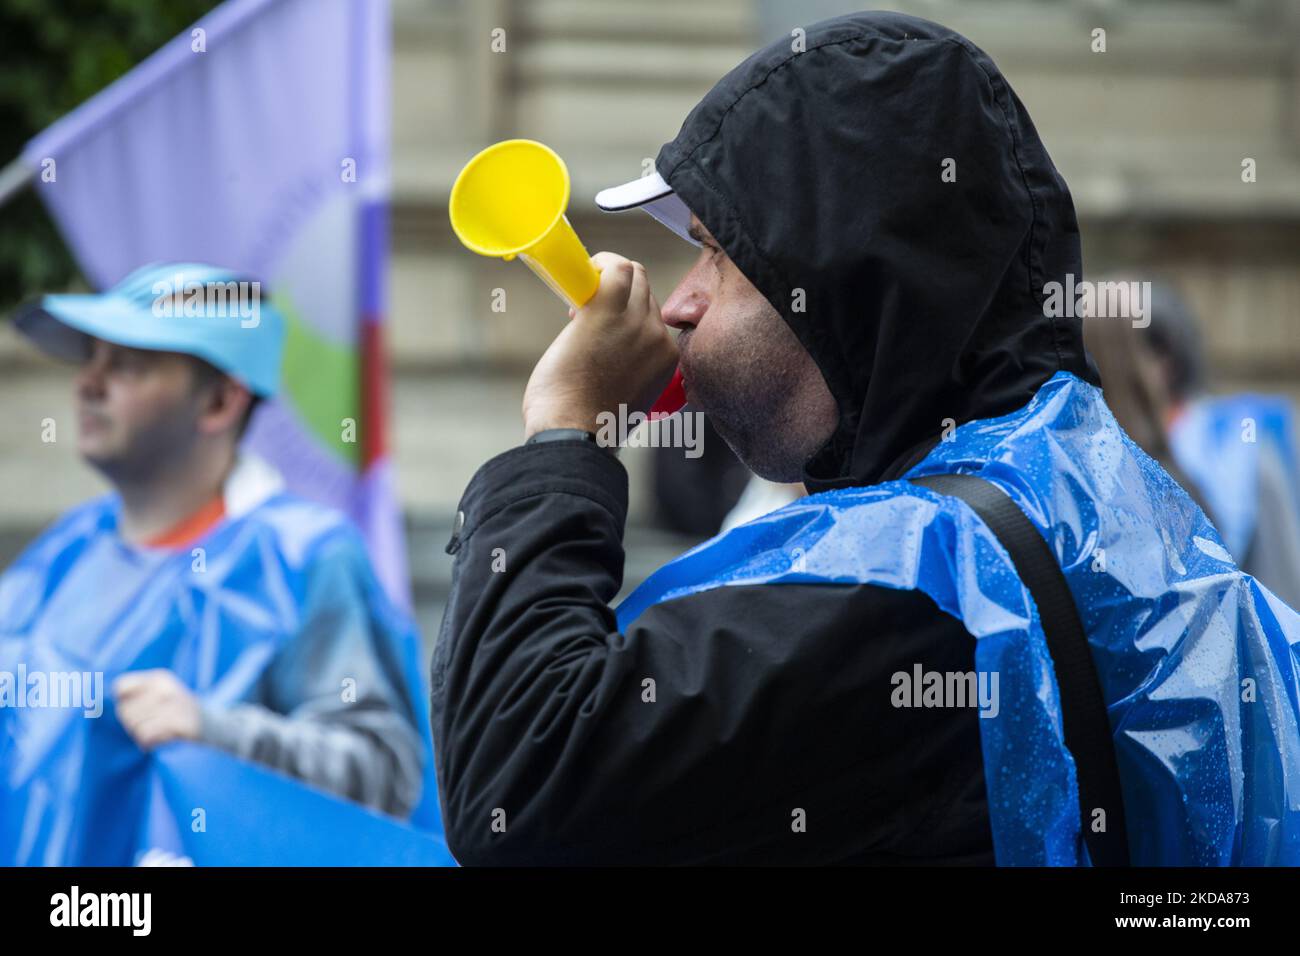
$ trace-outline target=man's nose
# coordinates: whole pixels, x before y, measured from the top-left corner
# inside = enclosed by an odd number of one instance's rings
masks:
[[[75,390],[81,398],[92,398],[102,395],[104,391],[106,364],[99,349],[95,349],[89,358],[78,367],[74,377]]]
[[[684,279],[667,298],[661,308],[661,317],[665,324],[672,328],[683,330],[692,328],[699,323],[709,306],[709,301],[703,290]]]

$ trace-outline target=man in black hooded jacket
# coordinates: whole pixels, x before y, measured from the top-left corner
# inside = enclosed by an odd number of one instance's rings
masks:
[[[617,456],[590,440],[602,410],[646,408],[679,360],[688,396],[752,470],[775,481],[802,481],[810,493],[899,478],[956,425],[1016,410],[1060,369],[1095,383],[1077,320],[1044,316],[1043,283],[1081,274],[1077,225],[1070,196],[1019,101],[988,57],[951,30],[901,15],[864,12],[809,27],[802,50],[777,43],[751,56],[715,85],[656,158],[656,175],[601,194],[605,209],[642,207],[702,247],[698,260],[660,309],[641,265],[601,252],[601,289],[560,334],[533,372],[524,401],[526,443],[483,464],[464,493],[448,551],[455,554],[452,591],[433,665],[432,722],[448,845],[464,864],[697,863],[994,863],[977,711],[967,708],[899,709],[890,703],[897,671],[974,671],[974,639],[921,592],[862,585],[788,584],[720,587],[652,605],[621,633],[609,604],[621,586],[628,477]]]

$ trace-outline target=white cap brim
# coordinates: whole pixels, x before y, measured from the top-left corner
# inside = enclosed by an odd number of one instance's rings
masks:
[[[622,212],[638,208],[643,210],[685,240],[696,246],[702,245],[689,235],[691,213],[688,207],[657,172],[647,175],[620,185],[602,190],[595,197],[596,206],[607,212]]]

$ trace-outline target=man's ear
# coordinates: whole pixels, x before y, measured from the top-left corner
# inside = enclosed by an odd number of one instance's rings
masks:
[[[201,434],[213,435],[228,431],[238,433],[252,400],[251,392],[243,384],[224,374],[206,389],[198,420],[198,427]]]

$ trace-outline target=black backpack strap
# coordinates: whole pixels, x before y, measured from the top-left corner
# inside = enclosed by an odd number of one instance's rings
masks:
[[[1009,553],[1019,577],[1035,601],[1060,691],[1064,740],[1076,763],[1082,832],[1094,866],[1128,866],[1129,856],[1123,800],[1110,722],[1089,645],[1065,577],[1045,539],[1008,495],[991,482],[973,475],[939,474],[910,479],[912,483],[966,502]],[[1091,816],[1095,808],[1105,809],[1106,831],[1094,833]]]

